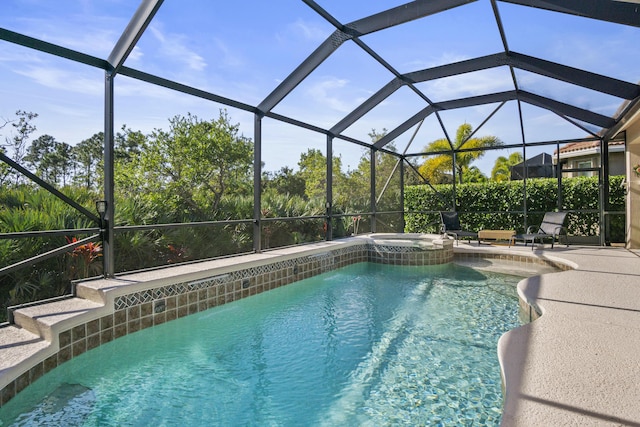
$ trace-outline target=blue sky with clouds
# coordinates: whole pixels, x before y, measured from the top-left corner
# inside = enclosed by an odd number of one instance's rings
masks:
[[[234,2],[166,0],[124,65],[252,105],[257,105],[335,29],[301,1],[238,1]],[[0,118],[12,119],[16,110],[38,112],[36,136],[46,134],[73,145],[103,129],[103,71],[0,41]],[[497,2],[511,50],[637,83],[640,78],[640,33],[638,29]],[[502,43],[489,0],[482,0],[361,38],[401,73],[409,72],[502,51]],[[138,2],[128,0],[2,0],[1,27],[105,59],[135,11]],[[354,43],[347,41],[275,108],[275,112],[328,129],[394,77]],[[116,127],[126,126],[147,133],[156,128],[166,128],[170,117],[190,112],[202,118],[215,118],[223,106],[118,75],[115,89]],[[268,171],[286,165],[295,167],[301,153],[312,147],[324,150],[325,136],[265,118],[263,128],[264,160]],[[509,68],[503,67],[417,84],[417,88],[435,102],[513,89]],[[516,75],[522,89],[612,116],[623,100],[516,69]],[[370,130],[392,129],[426,106],[424,100],[404,86],[343,133],[368,143]],[[550,112],[523,103],[526,141],[535,142],[586,136],[585,132]],[[343,24],[404,3],[400,1],[324,0],[317,2]],[[509,144],[522,142],[516,102],[509,102],[484,125],[478,135],[493,134]],[[464,121],[478,127],[496,108],[496,104],[442,112],[441,119],[451,137]],[[408,151],[415,152],[444,134],[434,114],[425,120]],[[335,148],[343,157],[343,164],[355,167],[363,149],[336,139]],[[226,106],[233,121],[240,123],[243,135],[253,138],[253,115]],[[488,153],[477,165],[488,174],[497,155],[511,152]],[[411,129],[395,141],[399,151],[404,151],[415,129]],[[554,149],[528,148],[527,156]],[[6,126],[0,133],[7,136]]]

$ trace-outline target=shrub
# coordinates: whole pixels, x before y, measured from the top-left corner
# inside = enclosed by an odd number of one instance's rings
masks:
[[[526,222],[524,217],[523,181],[498,182],[462,184],[456,186],[457,197],[456,202],[461,221],[468,229],[513,229],[520,233],[524,232],[527,225],[540,223],[545,212],[558,210],[558,191],[557,178],[526,180]],[[600,186],[597,177],[565,178],[562,182],[562,210],[583,212],[573,212],[568,216],[567,223],[568,233],[572,235],[595,236],[600,234],[599,211],[599,198]],[[453,190],[450,184],[431,186],[419,185],[405,188],[405,232],[437,232],[439,221],[438,210],[450,210],[453,203]],[[624,176],[611,176],[610,180],[609,211],[624,211],[625,203],[624,191],[620,185]],[[624,242],[625,215],[611,215],[610,226],[611,242]]]

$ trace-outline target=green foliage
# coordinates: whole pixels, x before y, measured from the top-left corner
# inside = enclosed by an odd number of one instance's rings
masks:
[[[95,256],[98,250],[94,243],[78,247],[75,251],[39,262],[33,266],[0,277],[0,319],[4,318],[5,307],[30,301],[34,299],[44,299],[60,295],[69,291],[71,280],[99,274],[101,270],[99,259],[80,255],[85,250],[90,249]],[[34,231],[74,229],[96,227],[93,222],[54,196],[44,190],[38,190],[25,185],[12,188],[0,187],[0,233]],[[85,235],[75,236],[47,236],[0,240],[0,267],[4,267],[63,246],[73,239],[88,237]],[[81,189],[65,188],[63,192],[92,211],[94,202],[98,197],[94,194]]]
[[[321,240],[324,238],[324,219],[305,219],[290,221],[268,221],[268,218],[289,218],[315,216],[324,215],[324,197],[307,200],[298,196],[293,197],[272,192],[263,194],[261,216],[266,220],[263,225],[262,244],[263,248],[270,248],[290,245]]]
[[[450,142],[445,138],[439,139],[428,144],[423,151],[426,153],[441,153],[427,158],[419,168],[420,174],[433,183],[442,183],[447,181],[447,174],[451,174],[454,167],[453,155],[447,152],[455,151],[455,172],[460,183],[463,183],[469,173],[471,163],[476,160],[482,157],[486,152],[483,148],[495,147],[503,144],[501,140],[495,136],[473,137],[473,129],[470,124],[464,123],[458,127],[455,140]],[[456,151],[462,149],[476,150],[478,151]],[[472,174],[477,180],[477,172]]]
[[[156,130],[150,137],[125,127],[115,137],[116,194],[115,225],[165,224],[248,218],[253,216],[252,177],[253,143],[238,134],[238,125],[232,125],[226,113],[221,111],[217,120],[204,121],[192,116],[172,118],[169,131]],[[253,224],[197,225],[190,227],[173,227],[115,232],[115,272],[136,270],[171,263],[189,261],[248,251],[252,249]],[[99,274],[102,267],[101,245],[89,242],[64,255],[39,262],[32,268],[27,268],[0,277],[0,299],[3,307],[37,299],[42,299],[68,292],[70,281]],[[43,190],[13,183],[12,189],[4,185],[0,190],[0,233],[90,228],[97,226],[60,200]],[[95,201],[104,197],[96,191],[102,183],[101,170],[104,135],[97,133],[73,147],[73,160],[79,167],[75,175],[74,186],[61,189],[72,198],[93,212]],[[0,239],[1,266],[10,265],[62,246],[87,235]],[[30,145],[27,160],[38,174],[56,183],[64,182],[66,171],[57,169],[54,161],[44,161],[49,157],[54,159],[62,145],[46,134]],[[25,117],[13,124],[23,129],[18,135],[24,142],[33,128],[28,126],[32,117]],[[305,215],[303,209],[295,214]]]
[[[400,176],[399,159],[393,155],[380,152],[376,152],[376,178],[375,182],[376,190],[376,211],[400,211],[402,205],[400,187]],[[395,151],[395,147],[390,143],[386,148]],[[367,167],[370,162],[366,162]]]
[[[309,149],[306,153],[302,153],[298,163],[299,171],[292,176],[304,182],[304,196],[309,199],[320,198],[324,199],[326,196],[326,190],[327,158],[320,150],[314,149]],[[343,203],[349,203],[345,199],[340,197],[346,187],[350,187],[352,191],[350,195],[355,196],[356,191],[353,180],[357,174],[345,174],[342,170],[342,161],[340,157],[334,156],[332,160],[332,173],[334,196],[334,204],[343,205]],[[338,203],[336,199],[340,200]]]
[[[507,157],[502,156],[498,157],[495,161],[494,166],[491,172],[491,179],[495,181],[507,181],[511,179],[511,174],[510,167],[517,165],[523,161],[522,155],[518,152],[514,152]]]
[[[37,176],[54,185],[61,184],[66,185],[69,172],[71,168],[72,147],[66,143],[56,141],[55,138],[49,135],[43,135],[33,141],[28,148],[24,160],[27,164],[31,165]]]
[[[513,229],[520,233],[525,231],[525,219],[522,214],[523,206],[523,181],[498,182],[494,181],[483,184],[464,184],[456,186],[458,209],[461,221],[468,229]],[[562,203],[561,210],[584,210],[588,212],[570,213],[567,220],[568,233],[572,235],[589,236],[599,235],[600,231],[598,204],[600,188],[597,177],[579,177],[562,180]],[[451,210],[453,198],[451,185],[436,185],[434,190],[427,186],[408,186],[405,191],[406,232],[436,232],[439,221],[438,210]],[[557,179],[528,179],[526,189],[527,225],[539,224],[545,212],[558,210]],[[611,176],[610,181],[610,211],[623,211],[625,204],[624,191],[619,187],[623,176]],[[624,215],[613,215],[610,222],[612,242],[624,242]]]
[[[326,156],[318,149],[309,149],[306,153],[302,153],[298,162],[299,170],[299,176],[305,183],[305,196],[310,199],[316,197],[323,197],[326,193],[326,182],[327,160]],[[334,157],[334,167],[338,159]]]
[[[487,182],[488,178],[483,174],[477,166],[471,166],[467,169],[466,176],[466,182],[473,183],[478,183]]]
[[[77,144],[72,150],[74,158],[80,167],[74,178],[77,185],[83,185],[86,190],[96,189],[99,179],[99,166],[102,160],[104,147],[104,134],[99,132]]]
[[[5,121],[0,127],[1,130],[10,124],[14,132],[11,136],[4,136],[5,144],[0,144],[11,148],[11,153],[6,152],[3,147],[2,152],[10,157],[17,163],[21,163],[24,159],[27,148],[27,144],[31,135],[36,131],[36,126],[32,123],[39,115],[35,113],[19,110],[15,113],[18,119]],[[9,184],[18,185],[24,182],[24,178],[19,172],[15,171],[2,163],[4,165],[0,170],[0,184],[5,185]]]
[[[141,197],[145,203],[149,203],[159,210],[163,207],[169,207],[180,217],[187,216],[195,220],[212,219],[217,213],[224,195],[242,195],[251,194],[252,186],[251,166],[253,159],[253,145],[250,139],[238,135],[240,125],[231,123],[226,111],[220,111],[219,116],[216,120],[206,121],[190,114],[185,117],[177,116],[169,121],[169,131],[156,130],[144,143],[141,153],[116,166],[116,184],[123,197]]]
[[[117,231],[114,240],[116,273],[181,262],[186,262],[251,251],[253,247],[253,223],[202,224],[207,221],[253,219],[253,143],[239,134],[239,126],[232,123],[223,110],[216,120],[205,121],[191,115],[173,117],[167,131],[157,130],[148,136],[124,127],[115,137],[115,226],[163,224],[167,227]],[[298,172],[285,167],[278,173],[265,176],[263,197],[263,249],[324,239],[327,227],[324,218],[267,221],[271,218],[323,216],[325,212],[326,160],[320,151],[310,150],[301,156]],[[40,262],[32,269],[25,269],[0,277],[0,296],[3,306],[59,295],[68,292],[70,281],[99,274],[102,267],[101,245],[89,242],[62,256]],[[14,232],[90,228],[97,226],[48,192],[26,185],[17,186],[3,186],[0,192],[0,232]],[[104,134],[97,133],[72,148],[71,156],[76,168],[72,186],[61,190],[93,212],[95,201],[104,198],[98,190],[102,183],[101,169]],[[369,211],[369,157],[363,155],[363,161],[350,177],[342,171],[340,158],[334,158],[334,189],[343,195],[343,205],[333,208],[337,214],[349,209]],[[62,236],[0,240],[0,254],[4,266],[44,253],[86,236]],[[38,174],[58,184],[66,179],[66,170],[55,165],[55,157],[62,145],[46,134],[30,145],[27,160]],[[386,192],[381,202],[400,207],[398,178],[394,176],[395,190]],[[334,235],[339,237],[350,233],[344,217],[333,222]],[[380,170],[385,171],[392,163],[391,156],[377,156]],[[24,128],[21,137],[25,142],[29,134],[28,117],[18,123]],[[170,224],[194,222],[194,226],[174,227]],[[370,228],[365,218],[361,230],[366,232]],[[358,189],[359,182],[366,182],[366,188]]]
[[[279,171],[273,173],[267,172],[263,173],[262,182],[263,191],[273,190],[281,194],[287,194],[294,196],[305,197],[306,183],[304,177],[299,173],[294,172],[294,170],[284,165]]]
[[[116,249],[115,268],[117,272],[129,271],[175,263],[193,261],[249,251],[252,249],[252,224],[204,225],[196,225],[190,226],[149,229],[119,232],[115,236],[115,245]],[[158,205],[142,198],[117,199],[116,225],[168,224],[205,221],[191,212],[176,211],[169,205]],[[250,218],[253,212],[253,198],[249,196],[225,196],[221,200],[218,216],[213,220],[222,220]]]

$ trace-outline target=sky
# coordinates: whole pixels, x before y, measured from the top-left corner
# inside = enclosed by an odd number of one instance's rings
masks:
[[[302,1],[285,0],[220,2],[196,0],[166,0],[126,61],[126,66],[256,106],[335,30],[332,26]],[[0,123],[14,119],[17,109],[37,113],[35,137],[46,134],[73,145],[103,130],[104,71],[2,41],[0,45]],[[497,2],[510,50],[636,83],[640,80],[640,29]],[[364,36],[360,38],[401,74],[503,51],[503,46],[489,0],[479,1]],[[14,31],[106,60],[139,4],[132,0],[1,0],[0,28]],[[348,40],[274,108],[274,112],[328,129],[395,77],[354,43]],[[155,129],[167,129],[170,117],[192,113],[203,119],[214,119],[223,107],[244,136],[253,138],[253,114],[131,79],[121,75],[115,79],[115,126],[149,133]],[[266,170],[274,171],[286,165],[295,169],[301,154],[314,147],[325,152],[326,136],[267,118],[263,122],[263,158]],[[514,89],[509,68],[501,67],[417,84],[416,88],[434,102]],[[516,69],[515,73],[521,89],[612,116],[624,100]],[[366,143],[372,130],[392,130],[426,106],[425,101],[405,85],[343,133]],[[545,110],[523,103],[524,138],[527,143],[587,137],[586,131]],[[316,0],[319,5],[340,22],[347,23],[405,3],[400,1],[340,0]],[[494,135],[507,144],[521,144],[523,139],[516,102],[508,102],[483,125],[476,136]],[[394,140],[397,151],[419,152],[430,142],[445,136],[437,116],[432,113],[416,131],[416,126]],[[440,119],[450,137],[454,137],[456,128],[466,122],[477,128],[497,108],[495,104],[441,112]],[[355,168],[364,149],[336,138],[333,145],[345,168]],[[515,149],[490,152],[474,164],[488,175],[497,156],[512,154]],[[554,147],[528,147],[527,158],[544,151],[552,154]],[[7,125],[0,132],[0,142],[11,135]]]

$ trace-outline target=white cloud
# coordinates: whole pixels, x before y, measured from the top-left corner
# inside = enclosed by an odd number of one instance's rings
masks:
[[[127,18],[116,18],[105,15],[90,15],[74,9],[75,13],[63,17],[41,10],[43,6],[33,6],[39,9],[40,17],[37,13],[27,16],[16,17],[17,31],[57,45],[104,59],[108,56],[120,36],[119,28],[123,28]]]
[[[435,101],[449,100],[471,96],[483,95],[495,92],[505,91],[514,89],[511,78],[506,68],[496,68],[486,70],[467,73],[431,81],[417,86],[430,98]]]
[[[457,54],[450,52],[443,52],[439,57],[428,60],[415,60],[403,63],[401,68],[409,70],[416,71],[432,68],[441,65],[448,64],[458,62],[470,59],[468,56]]]
[[[162,87],[138,81],[134,79],[120,77],[116,79],[115,92],[117,98],[127,98],[129,102],[143,103],[151,101],[156,102],[159,100],[167,104],[182,104],[190,102],[197,102],[198,98],[191,97],[175,91]]]
[[[17,74],[22,75],[31,79],[38,84],[52,89],[56,89],[94,96],[102,96],[104,92],[104,87],[101,80],[93,76],[89,76],[84,74],[71,72],[66,70],[49,66],[44,67],[34,66],[27,66],[13,71]]]
[[[160,53],[170,60],[174,63],[182,63],[192,70],[201,71],[205,69],[207,65],[203,57],[198,54],[194,51],[188,48],[187,43],[187,37],[183,35],[172,33],[164,34],[161,29],[161,25],[151,25],[149,30],[160,44]]]
[[[223,40],[218,38],[214,38],[215,45],[219,52],[216,56],[220,59],[220,63],[228,67],[237,68],[243,66],[244,62],[241,57],[235,54],[233,50],[229,48]]]
[[[326,32],[319,26],[314,23],[305,22],[304,20],[298,19],[293,23],[288,26],[289,32],[294,36],[302,36],[306,40],[319,42],[324,40],[327,36]]]
[[[14,62],[19,63],[21,67],[26,63],[42,63],[40,54],[36,53],[35,51],[23,49],[17,49],[13,46],[8,45],[4,46],[0,45],[0,63],[5,62]]]
[[[140,61],[143,58],[144,54],[141,49],[137,46],[135,46],[133,50],[130,53],[127,59],[127,61],[131,61],[136,62]]]
[[[343,90],[349,82],[345,79],[340,79],[333,77],[328,77],[312,85],[306,92],[319,104],[327,106],[335,110],[346,113],[350,112],[352,109],[352,105],[345,102],[335,95],[340,93],[344,94]]]
[[[91,31],[83,31],[79,34],[71,33],[64,34],[60,32],[54,33],[56,35],[52,37],[52,42],[70,49],[85,53],[105,59],[106,59],[113,49],[119,37],[115,31],[91,29]]]

